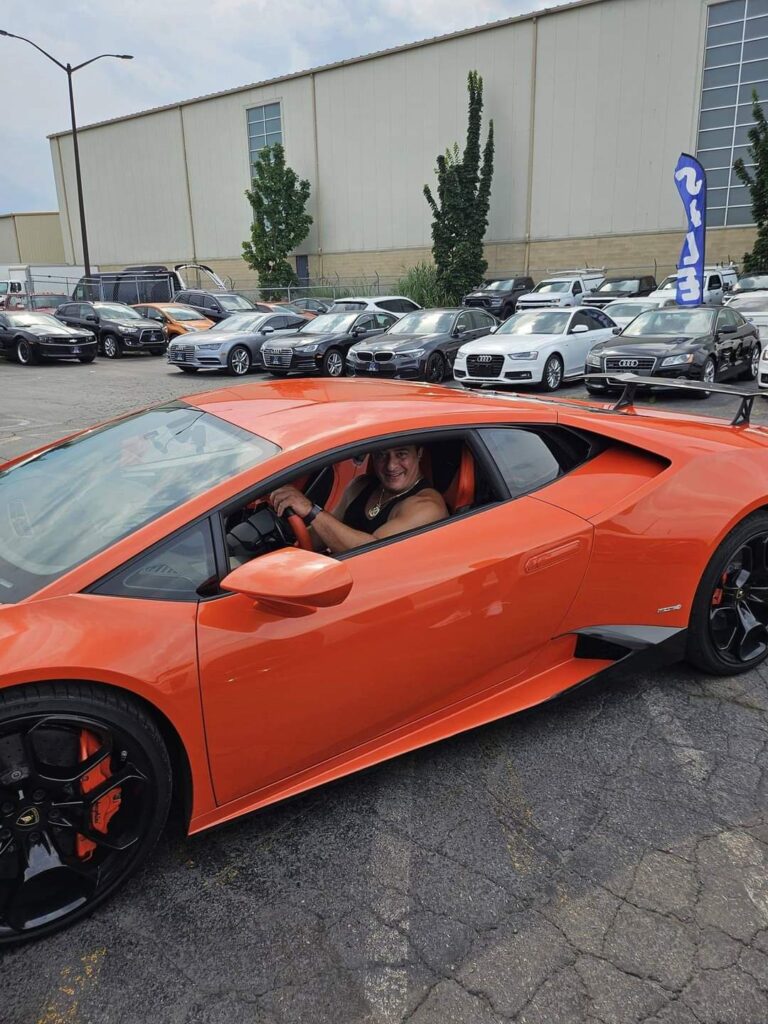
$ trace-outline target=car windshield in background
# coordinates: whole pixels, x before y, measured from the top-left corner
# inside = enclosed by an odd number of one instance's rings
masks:
[[[332,313],[337,313],[352,310],[361,310],[365,309],[367,304],[361,301],[356,302],[334,302],[329,311]]]
[[[172,319],[179,322],[202,320],[206,319],[203,315],[196,310],[189,308],[185,308],[169,306],[170,307],[160,307],[161,311]]]
[[[47,295],[34,295],[29,297],[29,305],[31,310],[56,307],[69,301],[68,295],[62,294],[49,294]]]
[[[218,324],[212,329],[218,332],[236,332],[253,331],[258,330],[268,317],[274,314],[256,313],[258,314],[242,314],[234,315],[230,317]]]
[[[143,317],[132,307],[117,304],[113,305],[104,303],[96,303],[95,308],[100,315],[110,318],[119,319],[139,319]]]
[[[711,332],[716,311],[703,309],[684,310],[674,309],[660,309],[643,312],[623,330],[621,337],[666,336],[694,336],[705,335]]]
[[[658,308],[658,303],[652,301],[646,304],[640,303],[619,302],[611,303],[604,308],[604,312],[612,317],[634,317],[647,310]]]
[[[401,334],[410,335],[426,335],[448,332],[451,328],[455,315],[454,313],[436,310],[422,312],[415,312],[406,315],[390,327],[387,333],[391,335]]]
[[[349,331],[358,317],[357,313],[344,312],[332,314],[322,314],[307,323],[301,329],[301,334],[323,334],[340,333]]]
[[[745,276],[738,279],[733,289],[734,293],[745,291],[753,291],[757,290],[768,289],[768,275],[757,275],[753,276]]]
[[[217,295],[216,297],[223,308],[227,310],[250,310],[254,308],[251,302],[239,295]]]
[[[542,281],[533,290],[534,292],[543,293],[560,293],[570,291],[571,285],[571,281]]]
[[[672,290],[676,289],[677,283],[677,278],[675,274],[664,279],[659,287],[659,290]]]
[[[749,312],[760,313],[768,313],[768,295],[762,296],[744,296],[734,297],[728,304],[729,308],[735,309],[743,313]]]
[[[618,279],[616,280],[608,280],[602,283],[597,289],[598,293],[610,292],[629,293],[639,290],[639,279]]]
[[[136,414],[63,443],[0,473],[0,603],[13,603],[24,599],[87,559],[160,516],[227,479],[271,457],[280,450],[275,444],[210,414],[179,402]]]
[[[61,321],[49,314],[22,311],[4,314],[12,326],[22,327],[39,326],[60,328],[63,326]]]
[[[514,280],[498,280],[491,282],[486,286],[487,290],[501,290],[505,291],[512,290],[514,286]]]
[[[546,335],[556,335],[563,334],[566,330],[571,314],[566,311],[546,310],[548,311],[525,311],[515,314],[503,323],[496,334],[529,335],[539,334]]]

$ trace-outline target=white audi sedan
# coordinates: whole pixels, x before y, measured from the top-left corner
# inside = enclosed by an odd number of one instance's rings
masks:
[[[491,334],[466,344],[459,349],[454,366],[454,378],[467,388],[475,388],[487,384],[537,384],[547,391],[555,391],[566,379],[582,377],[587,354],[592,346],[611,337],[617,327],[613,319],[600,309],[583,306],[569,309],[541,309],[519,312],[508,319]]]

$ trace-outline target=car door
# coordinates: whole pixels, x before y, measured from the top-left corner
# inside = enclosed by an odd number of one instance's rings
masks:
[[[595,342],[594,328],[593,323],[583,311],[579,310],[574,312],[569,321],[563,345],[565,366],[564,371],[566,376],[582,373],[584,369],[587,353]]]
[[[456,316],[452,330],[439,347],[448,358],[449,364],[452,368],[455,361],[456,355],[460,347],[473,338],[473,323],[470,310],[464,310]]]
[[[733,337],[733,358],[739,374],[749,367],[757,331],[754,325],[749,324],[737,311],[725,306],[722,312],[727,314],[726,323],[731,323],[735,329]]]
[[[56,317],[64,323],[74,327],[77,323],[77,312],[79,308],[79,304],[71,303],[62,306],[57,310]]]
[[[422,531],[342,555],[352,580],[351,591],[339,604],[292,614],[258,604],[241,594],[231,594],[199,605],[197,629],[201,689],[210,764],[218,802],[227,802],[285,779],[420,721],[428,728],[431,716],[473,700],[480,693],[521,679],[557,631],[587,569],[593,528],[581,518],[529,495],[490,505],[474,513],[449,519]]]
[[[470,311],[470,315],[472,326],[472,340],[482,337],[490,333],[491,329],[497,324],[496,318],[482,310],[476,309]]]
[[[731,318],[732,311],[723,306],[717,313],[714,340],[719,379],[732,376],[739,368],[737,357],[737,350],[740,346],[740,342],[737,337],[735,327]]]
[[[721,304],[723,300],[723,291],[722,280],[719,274],[710,274],[706,285],[704,302],[710,304]]]
[[[5,316],[0,313],[0,350],[5,353],[11,352],[11,341],[10,343],[11,333],[9,323]]]

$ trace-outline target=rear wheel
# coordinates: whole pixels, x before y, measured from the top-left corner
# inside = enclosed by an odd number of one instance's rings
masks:
[[[13,687],[0,693],[0,945],[28,940],[61,929],[90,913],[127,879],[154,847],[167,818],[172,788],[170,761],[158,729],[144,710],[122,695],[87,684],[70,682]]]
[[[344,375],[344,357],[342,352],[336,348],[331,348],[323,356],[321,372],[323,376],[334,377],[338,378]]]
[[[29,342],[24,339],[19,339],[16,344],[15,353],[17,361],[23,365],[37,365],[40,361],[40,357]]]
[[[563,362],[559,355],[553,354],[547,360],[544,367],[541,384],[542,389],[549,392],[557,390],[561,386],[563,378]]]
[[[249,371],[251,367],[251,356],[249,351],[244,345],[236,345],[230,351],[227,358],[227,370],[231,375],[242,376],[246,375]]]
[[[439,352],[434,352],[428,357],[425,369],[425,380],[430,383],[437,384],[442,382],[446,375],[447,364],[443,355]]]
[[[694,599],[689,627],[687,659],[706,672],[718,675],[729,675],[747,671],[761,663],[768,653],[768,512],[757,512],[735,527],[716,550],[702,577]]]
[[[114,359],[122,357],[123,353],[122,346],[120,340],[113,335],[109,334],[103,337],[102,342],[103,355],[107,358]]]
[[[607,397],[609,393],[605,389],[597,388],[587,383],[585,385],[586,390],[589,394],[595,396]]]
[[[761,353],[761,348],[759,344],[755,343],[750,354],[748,366],[740,375],[740,379],[749,380],[756,380],[758,376]]]

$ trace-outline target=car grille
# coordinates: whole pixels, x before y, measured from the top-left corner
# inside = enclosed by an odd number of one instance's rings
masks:
[[[464,301],[463,305],[469,307],[476,307],[486,309],[490,309],[494,304],[490,298],[469,298]],[[501,305],[501,300],[497,300],[494,305],[498,306]]]
[[[164,341],[163,331],[148,329],[140,331],[139,336],[139,341],[141,344],[156,343],[160,343]]]
[[[286,368],[290,367],[292,358],[292,350],[289,348],[282,348],[262,347],[262,355],[265,366],[270,367]]]
[[[605,370],[621,371],[626,372],[652,372],[655,365],[655,359],[650,357],[606,357],[605,362]]]
[[[503,355],[489,355],[475,354],[467,356],[467,370],[469,375],[479,377],[498,376],[502,370],[504,359]]]

